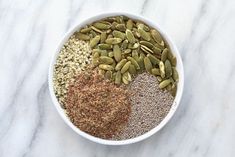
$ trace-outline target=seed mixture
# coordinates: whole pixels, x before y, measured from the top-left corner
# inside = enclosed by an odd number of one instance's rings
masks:
[[[76,80],[69,89],[66,104],[65,102],[67,115],[69,116],[71,121],[78,127],[82,130],[94,136],[102,138],[111,138],[115,133],[119,131],[120,127],[126,123],[128,119],[130,112],[130,104],[128,98],[128,93],[125,89],[116,86],[108,80],[104,80],[103,76],[99,74],[95,71],[89,73],[83,72],[77,76]]]
[[[75,80],[74,78],[78,73],[86,68],[91,62],[91,49],[88,44],[88,43],[75,37],[75,35],[72,35],[64,45],[60,51],[55,64],[54,67],[53,85],[54,85],[55,94],[58,100],[62,107],[64,107],[64,103],[68,89],[69,84],[70,82]]]
[[[55,94],[59,102],[74,125],[84,132],[103,139],[122,140],[137,137],[149,131],[160,123],[168,113],[174,100],[177,90],[177,85],[179,78],[176,66],[178,62],[158,30],[149,26],[141,21],[131,19],[125,16],[116,16],[114,17],[108,17],[94,22],[85,26],[73,34],[63,47],[58,55],[54,69],[54,75],[53,79]]]

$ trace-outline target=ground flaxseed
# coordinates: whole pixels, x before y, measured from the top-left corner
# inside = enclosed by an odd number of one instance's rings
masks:
[[[167,90],[163,90],[159,88],[159,84],[155,76],[145,72],[146,73],[139,74],[129,86],[129,90],[132,91],[132,95],[129,97],[131,104],[131,113],[128,122],[126,126],[122,128],[121,132],[114,137],[112,138],[115,140],[121,140],[133,138],[141,135],[149,131],[158,125],[165,117],[168,113],[173,103],[174,99],[174,98]]]
[[[126,123],[128,119],[130,112],[130,104],[127,90],[121,87],[117,87],[114,83],[106,79],[96,71],[91,71],[87,70],[86,72],[81,72],[76,78],[76,79],[69,87],[67,98],[65,102],[66,112],[73,124],[83,131],[97,137],[108,139],[117,133]]]
[[[91,51],[90,47],[87,42],[80,40],[73,35],[72,35],[64,45],[60,51],[56,60],[56,62],[54,68],[53,84],[54,86],[55,94],[58,100],[62,107],[64,107],[64,103],[68,88],[69,83],[73,81],[74,81],[74,76],[75,76],[81,71],[85,69],[91,62]]]

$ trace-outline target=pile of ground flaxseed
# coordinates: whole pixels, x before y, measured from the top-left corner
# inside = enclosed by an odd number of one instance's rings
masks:
[[[81,130],[93,136],[105,139],[118,140],[123,140],[133,138],[142,135],[157,126],[166,117],[170,110],[174,100],[177,91],[178,73],[176,69],[176,58],[171,52],[167,44],[158,31],[142,22],[131,19],[125,16],[117,16],[103,19],[90,24],[84,27],[73,34],[64,45],[57,57],[54,67],[53,83],[55,94],[59,102],[64,109],[66,114],[73,124]]]

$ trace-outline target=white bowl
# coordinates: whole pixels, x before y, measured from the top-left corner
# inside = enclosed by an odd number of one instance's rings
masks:
[[[169,120],[171,119],[179,105],[181,97],[182,97],[184,82],[184,74],[182,61],[179,53],[175,45],[170,38],[163,29],[162,29],[155,23],[150,20],[138,15],[134,15],[129,13],[119,12],[114,12],[110,13],[105,13],[86,19],[88,20],[82,21],[76,25],[66,33],[59,44],[55,53],[51,61],[49,69],[49,80],[48,78],[49,85],[49,89],[52,100],[59,114],[68,126],[72,129],[78,134],[88,139],[97,143],[108,145],[122,145],[129,144],[141,141],[149,137],[157,132],[166,125]],[[53,87],[53,83],[52,79],[53,75],[53,68],[57,57],[59,52],[63,45],[76,30],[78,30],[87,24],[91,23],[97,20],[107,17],[113,16],[117,16],[118,15],[124,15],[132,19],[134,19],[142,21],[152,27],[158,30],[168,44],[173,54],[176,56],[177,60],[177,65],[176,67],[178,71],[179,75],[179,79],[177,93],[172,106],[169,112],[165,118],[161,121],[161,123],[151,130],[147,132],[140,136],[131,139],[115,141],[116,140],[108,140],[95,137],[82,131],[74,125],[73,124],[66,115],[64,111],[61,107],[55,95]]]

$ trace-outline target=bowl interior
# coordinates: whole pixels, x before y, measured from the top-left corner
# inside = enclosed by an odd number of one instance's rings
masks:
[[[134,143],[145,139],[149,137],[160,130],[171,118],[174,114],[179,105],[183,90],[184,80],[184,74],[182,61],[179,53],[175,45],[167,34],[155,23],[141,16],[122,12],[116,12],[114,13],[105,13],[89,18],[86,20],[81,22],[76,25],[71,29],[68,31],[59,44],[55,53],[51,61],[51,63],[49,69],[49,75],[48,79],[49,85],[49,89],[52,100],[57,110],[62,118],[66,123],[68,125],[77,133],[82,136],[90,140],[101,144],[112,145],[122,145]],[[169,112],[165,118],[161,121],[161,123],[151,130],[142,135],[139,136],[131,139],[116,141],[112,140],[108,140],[95,137],[84,132],[75,126],[73,124],[66,115],[64,111],[61,107],[55,95],[55,93],[53,87],[53,75],[54,65],[58,55],[63,45],[69,38],[73,33],[81,28],[87,24],[91,23],[97,20],[107,17],[113,16],[117,16],[120,15],[124,15],[132,19],[143,21],[143,22],[156,29],[160,32],[164,39],[167,43],[173,54],[176,56],[177,60],[177,64],[176,68],[178,71],[179,75],[179,79],[177,91],[173,104]]]

